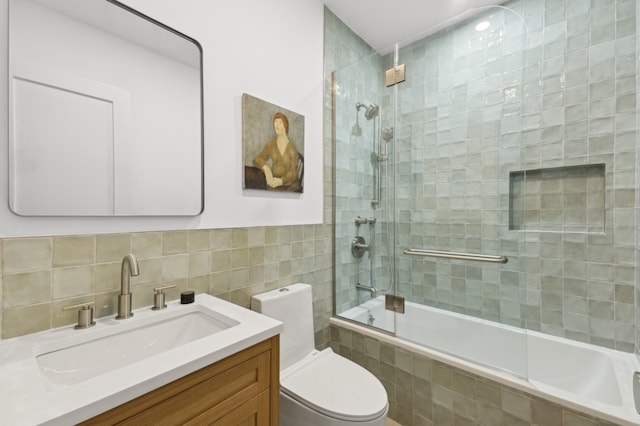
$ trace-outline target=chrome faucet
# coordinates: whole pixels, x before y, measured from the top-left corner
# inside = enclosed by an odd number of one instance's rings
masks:
[[[132,254],[128,254],[122,259],[121,276],[121,289],[118,301],[118,313],[115,319],[126,319],[133,316],[132,309],[132,294],[131,290],[130,277],[139,275],[139,269],[136,257]]]

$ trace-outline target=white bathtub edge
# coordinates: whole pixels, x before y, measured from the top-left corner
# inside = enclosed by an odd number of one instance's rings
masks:
[[[384,342],[444,363],[480,376],[540,398],[554,402],[573,410],[593,416],[603,420],[614,422],[624,426],[640,426],[640,415],[637,423],[609,412],[582,405],[570,399],[544,392],[534,386],[526,380],[501,371],[481,366],[473,363],[396,337],[359,324],[355,322],[333,316],[329,319],[330,324],[366,335]],[[625,415],[622,411],[619,415]]]

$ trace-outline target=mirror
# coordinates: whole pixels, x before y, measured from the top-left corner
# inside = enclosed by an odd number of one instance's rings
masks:
[[[197,42],[115,1],[109,0],[10,0],[9,59],[9,205],[14,213],[24,216],[189,216],[201,214],[203,207],[202,52]]]

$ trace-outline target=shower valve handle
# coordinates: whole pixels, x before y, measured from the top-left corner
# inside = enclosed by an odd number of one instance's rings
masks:
[[[365,239],[361,236],[356,236],[351,243],[351,251],[353,256],[357,258],[361,258],[364,254],[366,252],[371,250],[371,246],[366,243]]]

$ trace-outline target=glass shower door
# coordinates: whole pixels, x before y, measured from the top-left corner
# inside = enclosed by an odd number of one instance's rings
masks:
[[[376,326],[389,315],[379,295],[386,293],[403,298],[405,313],[392,313],[395,335],[469,360],[528,377],[528,342],[539,332],[638,354],[637,270],[638,256],[637,54],[636,33],[604,43],[601,37],[592,37],[608,18],[607,29],[614,28],[613,16],[634,16],[635,2],[585,2],[583,8],[570,14],[551,2],[508,1],[501,6],[478,8],[480,13],[447,29],[406,45],[390,56],[373,54],[334,73],[336,234],[336,314],[345,316],[357,312],[359,322]],[[406,81],[388,88],[384,84],[385,70],[405,63]],[[364,115],[373,103],[380,107],[377,128]],[[392,136],[384,151],[376,147],[374,136],[383,141],[383,134]],[[387,156],[388,162],[379,170],[375,160]],[[377,198],[386,202],[387,209],[371,204]],[[402,310],[399,302],[390,306]]]
[[[395,260],[393,230],[395,225],[392,193],[389,189],[390,175],[393,162],[389,145],[393,136],[390,121],[394,117],[384,83],[383,65],[389,58],[373,52],[369,56],[334,72],[332,76],[332,89],[334,144],[334,173],[335,285],[335,311],[339,316],[391,332],[395,330],[393,312],[384,308],[385,294],[394,293],[393,264]]]
[[[480,364],[507,371],[522,377],[527,377],[527,340],[520,308],[525,305],[526,292],[521,260],[524,246],[523,233],[509,229],[510,207],[510,171],[521,169],[525,132],[523,82],[526,33],[523,21],[510,10],[501,7],[489,9],[462,23],[401,48],[397,54],[398,62],[392,65],[406,65],[406,81],[392,87],[390,96],[396,105],[395,172],[396,262],[397,294],[405,299],[405,313],[396,314],[396,332],[398,336]]]
[[[524,234],[509,227],[514,209],[510,194],[510,171],[522,170],[526,152],[523,146],[526,128],[523,76],[526,33],[523,22],[512,11],[499,7],[488,9],[469,20],[384,55],[374,53],[333,73],[335,238],[335,312],[339,316],[391,332],[404,339],[462,358],[521,376],[527,377],[526,317],[522,312],[527,292],[523,268]],[[386,74],[405,64],[403,81],[393,81],[387,87]]]

